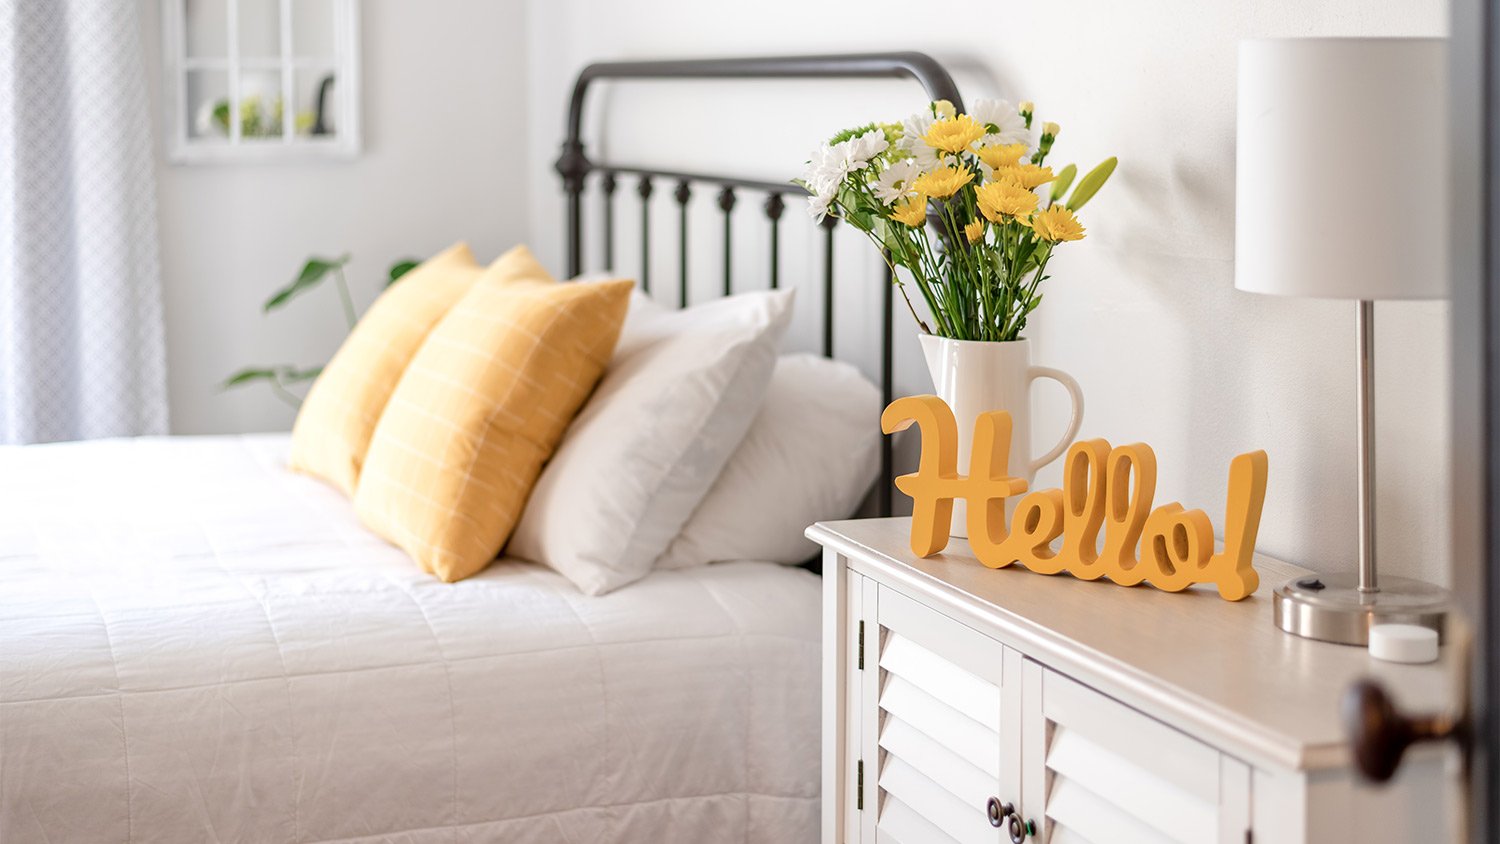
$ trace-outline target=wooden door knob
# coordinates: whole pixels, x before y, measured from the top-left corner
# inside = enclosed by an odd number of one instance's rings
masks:
[[[1453,720],[1445,716],[1410,717],[1398,711],[1382,686],[1372,680],[1357,681],[1346,693],[1343,705],[1343,714],[1358,769],[1369,780],[1377,783],[1388,781],[1397,769],[1407,748],[1420,742],[1443,741],[1456,737],[1457,729]]]

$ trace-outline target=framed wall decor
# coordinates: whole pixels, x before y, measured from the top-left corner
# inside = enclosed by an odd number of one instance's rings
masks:
[[[360,81],[358,57],[358,0],[161,0],[165,83],[166,150],[174,163],[278,160],[353,157],[360,151]]]

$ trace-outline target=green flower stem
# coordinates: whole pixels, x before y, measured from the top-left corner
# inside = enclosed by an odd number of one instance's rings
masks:
[[[892,281],[898,288],[913,318],[925,333],[932,333],[930,329],[917,313],[904,284],[900,279],[898,268],[887,256],[886,244],[876,238],[873,232],[865,231],[865,236],[877,246],[883,259],[892,272]],[[929,309],[936,312],[930,297],[918,274],[913,272],[919,283],[919,289],[928,300]],[[839,216],[847,220],[848,209],[835,199],[833,206],[840,212]],[[900,256],[905,264],[912,266],[918,264],[908,252]],[[873,194],[866,189],[865,193],[870,193],[870,199],[874,201]],[[902,239],[898,235],[896,239],[899,243]]]

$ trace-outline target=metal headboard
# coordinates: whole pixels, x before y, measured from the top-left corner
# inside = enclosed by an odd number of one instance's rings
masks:
[[[603,244],[606,266],[614,267],[614,197],[621,175],[633,178],[641,201],[642,239],[640,284],[650,292],[650,202],[656,179],[675,183],[674,197],[679,208],[679,303],[688,303],[688,204],[694,183],[718,187],[718,204],[723,213],[723,295],[732,294],[732,215],[741,189],[765,194],[762,209],[769,223],[769,288],[779,287],[779,222],[785,209],[784,194],[801,197],[801,189],[791,184],[728,175],[685,172],[591,161],[586,155],[582,139],[584,100],[590,86],[595,80],[728,79],[855,79],[911,77],[922,85],[930,100],[947,99],[962,112],[962,101],[952,77],[935,59],[918,51],[860,54],[724,59],[609,62],[590,64],[580,72],[571,95],[566,136],[557,165],[567,197],[566,224],[566,258],[569,278],[579,275],[583,267],[582,198],[589,175],[597,172],[603,205]],[[834,256],[833,235],[838,220],[830,216],[821,223],[824,233],[822,350],[825,357],[833,357]],[[880,380],[884,405],[893,400],[893,287],[888,269],[884,272]],[[892,513],[893,457],[891,439],[883,437],[878,505],[880,516]]]

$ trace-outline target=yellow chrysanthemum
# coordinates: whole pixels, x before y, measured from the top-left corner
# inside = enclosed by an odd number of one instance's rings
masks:
[[[977,189],[976,196],[979,209],[984,217],[995,223],[1004,223],[1007,219],[1029,214],[1038,207],[1038,198],[1036,194],[1009,180],[991,181]]]
[[[979,158],[990,167],[996,169],[1018,165],[1027,150],[1026,145],[1021,143],[1016,144],[984,146],[975,151]]]
[[[982,220],[974,220],[964,227],[964,232],[969,243],[974,243],[980,241],[984,235],[984,224]]]
[[[1055,176],[1051,168],[1028,163],[997,168],[993,176],[995,181],[1010,181],[1028,190],[1032,190],[1053,180]]]
[[[899,202],[891,210],[891,219],[907,226],[915,228],[923,225],[926,218],[926,197],[918,193]]]
[[[923,139],[932,148],[949,153],[956,153],[969,148],[985,134],[985,127],[966,115],[959,115],[950,119],[943,119],[935,121],[926,132]]]
[[[1085,237],[1085,231],[1071,210],[1061,205],[1054,205],[1033,215],[1030,221],[1031,226],[1038,236],[1045,240],[1052,242],[1081,240]]]
[[[917,192],[933,198],[944,199],[953,195],[974,179],[974,174],[966,168],[949,165],[937,168],[920,176],[912,182],[912,188]]]
[[[941,99],[933,102],[933,110],[936,116],[941,119],[952,119],[956,114],[956,110],[953,104],[948,99]]]

